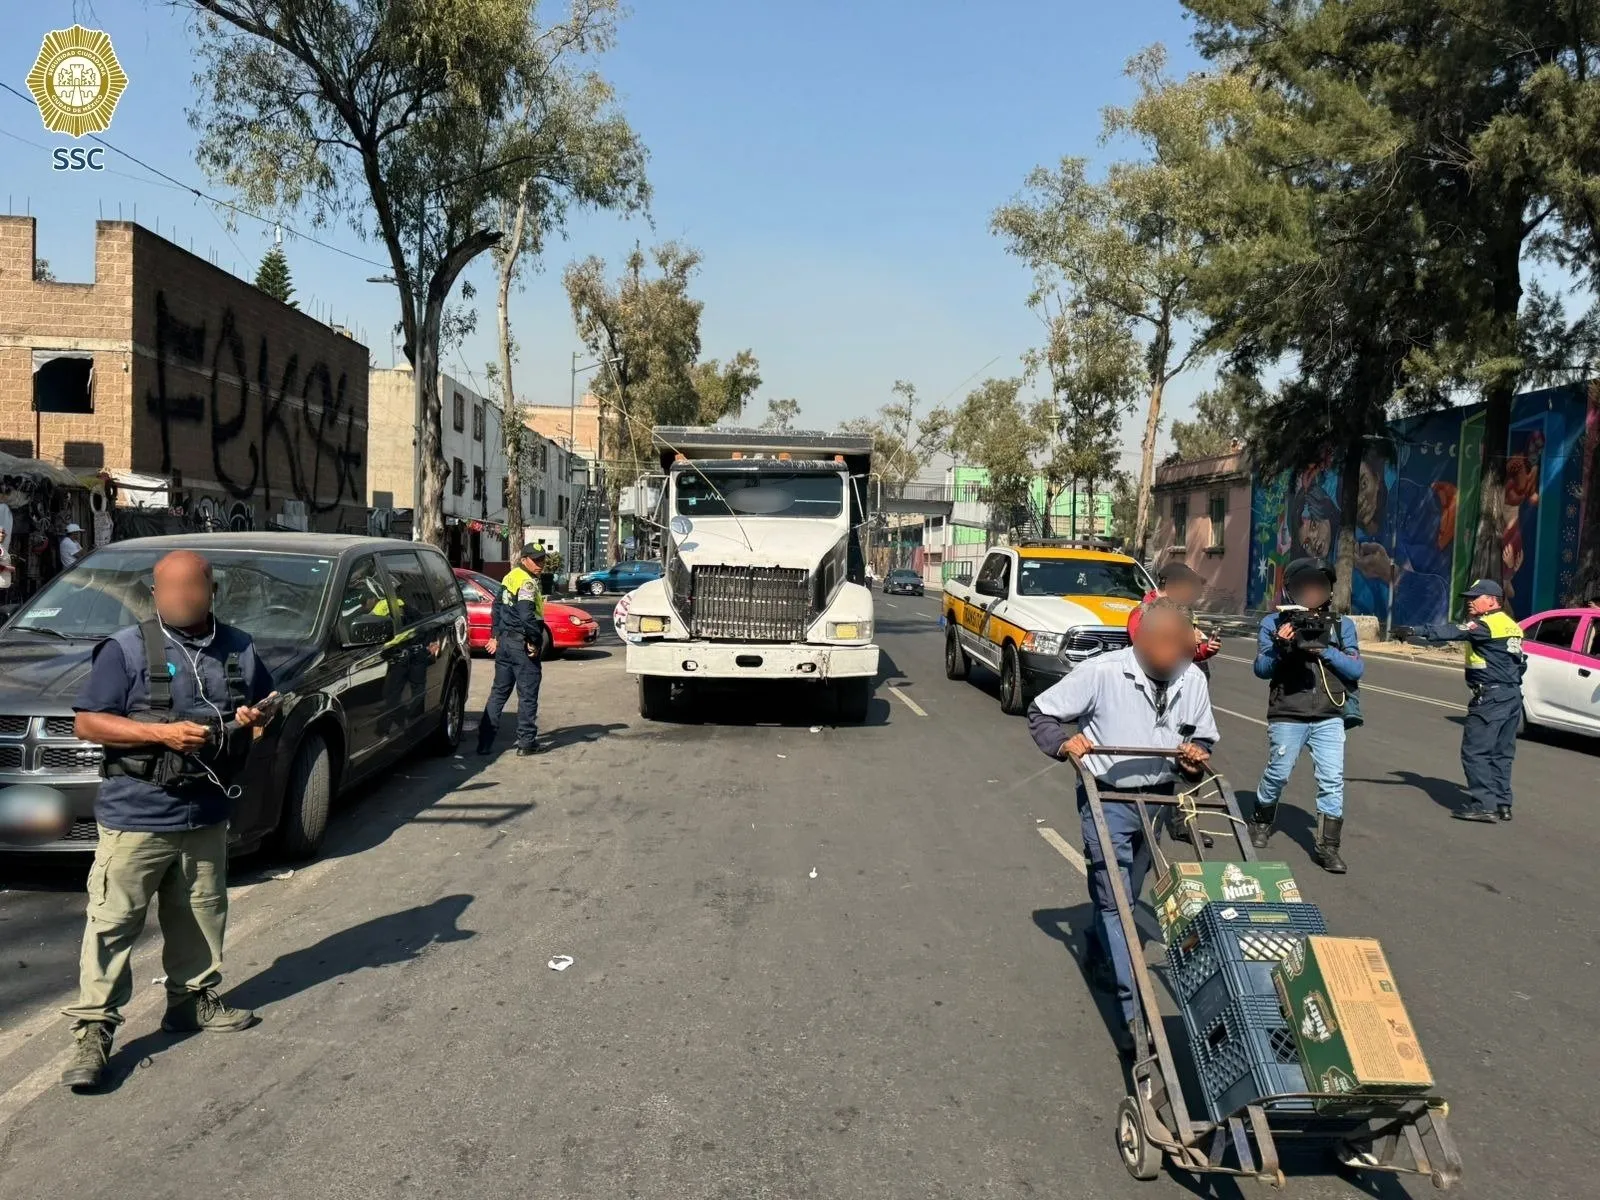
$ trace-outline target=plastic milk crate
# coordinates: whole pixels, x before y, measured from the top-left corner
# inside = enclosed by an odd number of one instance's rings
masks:
[[[1203,1023],[1193,1022],[1187,1009],[1183,1012],[1198,1075],[1213,1122],[1220,1122],[1254,1100],[1281,1094],[1306,1092],[1307,1086],[1294,1034],[1283,1014],[1276,998],[1250,997],[1230,1001]],[[1292,1101],[1276,1107],[1290,1111],[1312,1111],[1311,1101]]]
[[[1321,912],[1314,904],[1232,903],[1214,900],[1206,905],[1195,920],[1167,950],[1170,986],[1187,1019],[1200,1026],[1207,1025],[1230,1001],[1237,999],[1264,998],[1278,1004],[1272,970],[1304,936],[1328,932]]]

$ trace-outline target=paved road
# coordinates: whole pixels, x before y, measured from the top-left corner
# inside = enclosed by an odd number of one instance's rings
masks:
[[[1035,752],[1020,721],[1000,715],[989,683],[943,680],[934,601],[896,600],[879,608],[886,669],[866,727],[832,728],[824,711],[760,696],[723,705],[714,724],[645,725],[615,652],[551,665],[544,706],[556,749],[545,759],[415,761],[340,816],[325,859],[280,881],[263,868],[238,890],[228,963],[235,1001],[260,1007],[266,1020],[246,1035],[175,1040],[155,1034],[158,961],[146,951],[114,1090],[82,1098],[51,1085],[63,1029],[47,1013],[70,984],[70,955],[29,945],[29,983],[0,995],[0,1198],[332,1197],[1093,1197],[1244,1194],[1226,1181],[1175,1176],[1138,1186],[1115,1160],[1109,1125],[1125,1079],[1073,955],[1087,911],[1083,879],[1042,830],[1072,831],[1066,775]],[[1310,819],[1290,812],[1276,844],[1338,931],[1382,937],[1398,971],[1468,1159],[1465,1197],[1592,1197],[1600,1173],[1587,1090],[1600,1065],[1591,1019],[1596,981],[1594,796],[1600,756],[1573,744],[1525,743],[1518,762],[1519,818],[1508,828],[1454,823],[1459,681],[1438,668],[1374,663],[1364,729],[1353,742],[1346,878],[1325,877],[1306,861]],[[1261,761],[1263,697],[1236,640],[1216,669],[1223,769],[1247,788]],[[74,940],[81,899],[32,874],[0,897],[0,975],[22,954],[17,929]],[[1323,1176],[1294,1179],[1295,1194],[1312,1197],[1424,1195],[1430,1188]],[[577,960],[560,974],[544,964],[559,953]],[[1309,777],[1289,797],[1309,808]]]

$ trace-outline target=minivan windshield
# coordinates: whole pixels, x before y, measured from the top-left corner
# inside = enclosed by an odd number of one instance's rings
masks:
[[[312,638],[334,568],[333,559],[309,555],[210,550],[204,554],[212,566],[216,591],[213,611],[219,620],[240,628],[261,642],[302,642]],[[30,601],[7,631],[7,637],[20,630],[51,636],[97,640],[153,615],[151,589],[154,564],[166,550],[111,548],[97,552],[55,579]]]
[[[1141,600],[1149,586],[1148,578],[1136,563],[1111,560],[1089,560],[1022,558],[1017,593],[1024,596],[1055,596],[1086,595]]]
[[[686,471],[677,475],[675,481],[675,505],[677,514],[688,517],[751,516],[773,516],[836,519],[844,509],[844,481],[840,475],[775,470],[700,473]]]

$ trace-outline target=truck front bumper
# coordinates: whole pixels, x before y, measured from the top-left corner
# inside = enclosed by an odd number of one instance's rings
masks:
[[[626,668],[629,673],[654,676],[668,676],[685,680],[694,678],[817,681],[853,677],[875,677],[878,668],[879,650],[877,646],[835,646],[831,645],[655,641],[627,646]]]

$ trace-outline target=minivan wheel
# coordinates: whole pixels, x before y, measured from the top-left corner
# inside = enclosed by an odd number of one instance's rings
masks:
[[[465,687],[458,673],[448,685],[439,724],[430,741],[429,748],[435,755],[444,756],[453,754],[460,745],[464,728]]]
[[[298,748],[286,790],[279,830],[280,850],[289,858],[310,858],[316,854],[325,836],[331,797],[331,757],[326,743],[320,734],[310,733]]]

